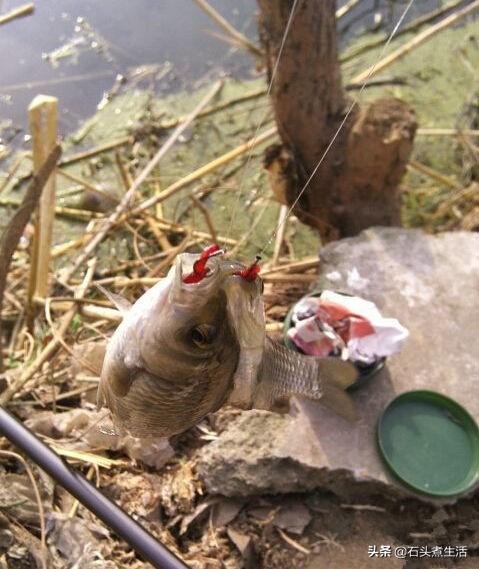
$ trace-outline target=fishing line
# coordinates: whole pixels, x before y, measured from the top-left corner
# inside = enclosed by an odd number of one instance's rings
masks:
[[[352,103],[331,140],[308,179],[288,210],[283,220],[279,223],[269,239],[258,255],[262,256],[267,248],[276,237],[278,232],[286,222],[315,175],[343,128],[350,115],[358,103],[358,99],[360,98],[362,93],[367,86],[378,64],[383,58],[386,51],[396,34],[413,4],[415,0],[409,0],[408,4],[391,32],[376,61],[370,69],[368,74],[359,91],[357,98]]]
[[[245,177],[250,163],[257,138],[258,138],[259,132],[270,111],[270,105],[268,104],[266,108],[266,111],[261,118],[256,128],[252,141],[252,145],[247,156],[247,159],[243,169],[237,195],[229,216],[230,220],[227,237],[231,236],[233,217],[238,208],[240,198],[243,192]],[[286,41],[296,10],[300,0],[294,0],[282,38],[277,58],[274,65],[266,94],[268,100],[271,92],[274,80],[276,76],[279,64]]]

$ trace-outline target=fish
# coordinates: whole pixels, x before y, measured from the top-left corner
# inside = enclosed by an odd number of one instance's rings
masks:
[[[269,338],[266,334],[262,281],[257,260],[250,267],[229,258],[225,252],[214,245],[199,254],[185,253],[178,255],[168,275],[144,293],[133,305],[123,298],[108,291],[103,291],[123,314],[123,319],[108,342],[100,378],[97,400],[99,408],[105,406],[110,410],[116,429],[136,437],[171,437],[197,424],[207,415],[228,404],[244,409],[261,409],[283,413],[288,411],[291,398],[295,396],[323,402],[350,420],[355,418],[354,404],[344,390],[356,380],[357,370],[352,363],[335,358],[316,358],[298,353]]]

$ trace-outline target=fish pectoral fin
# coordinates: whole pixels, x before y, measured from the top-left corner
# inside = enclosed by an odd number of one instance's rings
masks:
[[[357,421],[357,412],[353,400],[345,391],[349,387],[355,382],[359,374],[357,368],[350,362],[341,360],[337,358],[330,357],[318,359],[319,377],[321,379],[322,391],[320,402],[344,418],[351,422]]]
[[[356,407],[351,397],[341,388],[336,385],[325,382],[323,385],[323,393],[320,402],[327,407],[351,423],[356,422],[358,417]]]
[[[347,389],[349,387],[355,382],[358,377],[359,373],[356,367],[350,361],[344,361],[334,357],[327,357],[325,358],[318,358],[319,376],[324,384],[333,385],[343,390]]]
[[[131,310],[132,304],[125,298],[120,295],[113,293],[105,288],[100,284],[96,284],[96,286],[113,304],[120,312],[124,316]]]

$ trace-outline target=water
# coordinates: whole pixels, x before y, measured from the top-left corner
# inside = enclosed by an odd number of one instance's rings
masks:
[[[160,93],[169,92],[207,82],[225,73],[237,77],[255,76],[255,63],[251,56],[242,50],[238,50],[207,32],[221,32],[216,24],[191,0],[101,0],[37,0],[34,14],[2,26],[0,36],[0,138],[17,146],[21,144],[27,131],[27,107],[34,96],[41,93],[58,97],[60,102],[59,132],[64,135],[75,130],[81,121],[94,113],[104,94],[113,88],[117,76],[132,77],[139,66],[154,65],[156,73],[147,74],[140,82],[131,81],[123,85],[123,89],[137,85],[151,88]],[[380,11],[386,21],[395,21],[405,6],[403,2],[364,0],[341,22],[343,44],[364,29],[371,27],[375,12]],[[218,9],[233,25],[251,39],[257,40],[257,0],[210,0],[211,5]],[[77,53],[57,60],[55,66],[42,55],[54,52],[73,39]],[[436,0],[417,0],[408,19],[435,8],[441,3]],[[16,0],[0,1],[0,6],[4,12],[18,5]]]
[[[242,50],[232,50],[229,44],[211,35],[208,31],[219,32],[216,24],[191,0],[104,0],[100,2],[93,0],[42,0],[36,2],[36,9],[33,15],[14,21],[2,27],[0,35],[0,120],[9,120],[24,131],[26,127],[26,108],[36,94],[41,93],[58,97],[60,102],[60,130],[63,135],[77,128],[79,121],[93,114],[104,93],[113,87],[117,74],[128,76],[134,68],[150,64],[159,65],[159,82],[151,75],[141,83],[158,91],[171,91],[201,81],[205,82],[225,72],[235,76],[246,77],[253,72],[252,58]],[[253,39],[256,35],[256,0],[219,0],[211,2],[238,29]],[[72,38],[80,38],[78,57],[71,56],[59,59],[55,67],[41,55],[56,50]],[[91,27],[92,33],[74,33],[80,17],[80,27]],[[13,8],[19,2],[3,2],[3,12]]]

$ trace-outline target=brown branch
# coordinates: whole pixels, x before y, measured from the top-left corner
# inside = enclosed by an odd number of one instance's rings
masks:
[[[0,346],[1,344],[1,313],[7,276],[11,260],[14,252],[29,220],[39,201],[43,189],[51,174],[54,169],[61,154],[61,146],[56,146],[52,151],[41,168],[28,187],[24,198],[5,230],[0,241]],[[0,371],[3,367],[3,352],[0,348]]]

